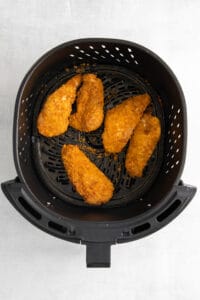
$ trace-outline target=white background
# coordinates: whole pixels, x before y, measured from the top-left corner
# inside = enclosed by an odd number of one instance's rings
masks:
[[[12,153],[12,125],[15,97],[20,83],[25,73],[38,57],[51,48],[65,41],[83,37],[106,37],[127,39],[144,45],[154,51],[168,63],[178,77],[186,97],[188,113],[188,147],[186,163],[182,178],[187,183],[199,186],[200,152],[199,146],[200,114],[200,77],[199,73],[200,61],[200,0],[159,0],[143,1],[75,0],[40,0],[24,1],[0,0],[0,160],[0,182],[14,178],[16,174],[14,167]],[[198,193],[186,210],[175,220],[162,230],[142,240],[112,247],[112,269],[85,269],[85,247],[60,240],[48,235],[34,227],[16,212],[0,191],[0,300],[47,300],[56,299],[60,300],[105,299],[179,300],[200,299],[200,201]]]

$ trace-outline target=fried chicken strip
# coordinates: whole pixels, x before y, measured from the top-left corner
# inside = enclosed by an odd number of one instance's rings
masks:
[[[150,97],[147,93],[133,97],[131,97],[122,102],[122,103],[107,111],[105,119],[105,123],[104,130],[102,137],[103,139],[103,143],[105,151],[112,153],[119,153],[124,148],[131,136],[133,131],[137,125],[141,118],[144,111],[150,102]]]
[[[37,121],[37,127],[40,134],[47,137],[51,137],[56,136],[62,134],[67,130],[69,123],[69,117],[71,113],[72,107],[73,102],[75,101],[77,89],[81,83],[82,75],[79,74],[74,76],[70,79],[58,89],[48,96],[39,114]]]
[[[105,176],[103,172],[98,169],[95,164],[91,162],[87,156],[81,151],[77,145],[72,145],[63,145],[61,154],[63,163],[66,171],[71,182],[75,187],[77,191],[83,198],[88,204],[95,205],[99,205],[108,202],[112,198],[114,187],[111,181]]]
[[[125,166],[128,172],[131,177],[141,177],[144,169],[156,146],[160,138],[161,132],[161,127],[160,122],[158,118],[149,114],[145,113],[134,131],[132,136],[130,142],[126,155]]]
[[[100,127],[103,121],[104,113],[103,111],[104,101],[103,85],[101,79],[97,78],[97,76],[93,74],[84,74],[83,77],[83,84],[78,92],[78,96],[76,101],[77,107],[77,112],[71,115],[70,120],[70,126],[76,129],[81,131],[88,132],[93,131]]]

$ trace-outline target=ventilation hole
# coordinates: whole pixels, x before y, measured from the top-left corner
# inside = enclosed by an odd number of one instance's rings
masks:
[[[107,49],[104,51],[107,53],[111,52]]]
[[[21,150],[19,153],[20,157],[22,154]]]
[[[151,227],[150,224],[151,223],[145,223],[143,224],[138,226],[132,229],[132,233],[135,234],[137,234],[147,230]]]
[[[128,48],[128,52],[132,52],[132,49],[130,48]]]
[[[99,52],[97,51],[94,52],[97,54],[99,54]]]
[[[174,109],[174,105],[172,105],[171,107],[172,111]]]
[[[23,116],[23,114],[25,113],[21,112],[21,116]]]
[[[48,225],[49,227],[57,231],[62,233],[66,233],[67,232],[67,228],[57,223],[50,221],[49,220]]]
[[[117,58],[116,61],[120,62],[120,59]]]
[[[171,147],[170,145],[170,150],[174,149],[173,148],[173,144]]]
[[[170,135],[170,129],[168,132],[168,135]]]
[[[124,60],[128,63],[129,63],[131,62],[127,59]]]
[[[157,217],[157,221],[160,222],[164,221],[167,217],[168,217],[180,206],[181,202],[178,198],[176,201],[163,212]]]
[[[76,189],[72,186],[72,192],[76,193]]]
[[[97,60],[99,60],[95,57],[92,57],[92,59]]]
[[[35,219],[40,220],[42,216],[41,215],[41,214],[32,207],[24,198],[20,197],[19,196],[18,200],[25,210],[35,218]]]
[[[179,163],[179,159],[178,162],[177,160],[175,164],[178,165]]]
[[[178,123],[177,126],[178,129],[180,127],[180,123]]]
[[[179,140],[181,138],[181,134],[179,134],[178,137]]]
[[[84,54],[89,57],[90,57],[90,54],[88,53]]]
[[[171,169],[175,168],[174,167],[174,165],[171,165]]]
[[[75,49],[80,49],[80,47],[79,46],[75,46]]]
[[[180,111],[180,107],[177,111],[178,115],[179,114],[181,110]]]
[[[169,139],[169,143],[171,143],[171,141],[173,140]]]
[[[169,172],[169,170],[167,170],[166,169],[165,174],[168,174]]]
[[[22,99],[22,103],[24,103],[24,101],[26,100]]]
[[[178,147],[176,150],[176,152],[177,154],[180,150]]]
[[[105,49],[107,47],[103,44],[100,46]]]
[[[117,47],[115,47],[116,51],[117,51],[121,50]]]
[[[169,157],[169,151],[167,154],[167,157]]]
[[[121,57],[124,57],[123,53],[119,53]]]
[[[178,117],[175,115],[174,118],[174,120]]]
[[[168,167],[169,163],[169,162],[167,162],[166,164]]]
[[[106,57],[102,55],[100,56],[105,59]]]
[[[84,59],[82,57],[78,57],[79,61],[80,60]]]
[[[112,54],[109,55],[113,58],[116,57]]]
[[[22,141],[22,137],[20,137],[20,141]]]
[[[150,207],[152,206],[151,203],[148,203],[147,206]]]
[[[172,133],[174,136],[176,132],[175,133],[175,129]]]
[[[82,53],[86,52],[84,50],[80,50],[81,54]]]
[[[74,54],[70,54],[70,57],[74,57],[75,55]]]
[[[170,125],[172,128],[174,124],[173,123],[172,121]]]
[[[53,173],[55,173],[55,170],[52,168],[48,168],[49,171]]]
[[[174,144],[178,143],[177,142],[176,138],[174,141]]]
[[[171,157],[173,159],[175,155],[173,153]]]
[[[130,54],[131,58],[134,58],[134,55],[132,54]]]
[[[137,66],[139,64],[137,60],[134,61]]]
[[[169,120],[171,118],[171,114],[169,114]]]

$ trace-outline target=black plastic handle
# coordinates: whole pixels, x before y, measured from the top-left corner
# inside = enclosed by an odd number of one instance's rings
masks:
[[[86,259],[87,267],[110,267],[111,248],[111,244],[107,243],[88,243],[86,246]]]
[[[140,218],[139,222],[133,222],[127,225],[112,227],[95,227],[93,228],[80,225],[76,229],[79,234],[73,237],[68,235],[68,230],[60,231],[55,233],[55,227],[52,229],[48,224],[52,221],[51,216],[43,215],[42,211],[28,201],[28,196],[25,192],[23,183],[17,178],[16,179],[5,182],[1,184],[1,188],[8,199],[17,210],[28,220],[33,224],[46,232],[66,240],[73,242],[81,243],[86,245],[86,259],[87,267],[92,268],[100,267],[106,268],[110,267],[111,249],[111,245],[113,244],[136,240],[156,231],[166,225],[176,217],[184,209],[194,196],[196,192],[196,188],[192,186],[184,184],[182,181],[172,187],[172,192],[169,201],[157,212],[144,220]],[[57,228],[64,228],[63,224],[59,224],[58,220],[52,219],[56,222]]]

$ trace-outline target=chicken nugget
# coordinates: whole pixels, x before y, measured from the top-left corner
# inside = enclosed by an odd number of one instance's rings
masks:
[[[76,97],[76,93],[77,89],[81,83],[82,75],[79,74],[74,76],[70,79],[64,84],[48,96],[40,112],[37,121],[37,127],[40,134],[47,137],[51,137],[56,136],[62,134],[67,130],[69,123],[69,117],[71,113],[72,109],[72,105]]]
[[[90,161],[88,157],[81,151],[77,145],[73,145],[69,144],[70,145],[63,145],[61,154],[63,163],[66,171],[71,182],[75,187],[77,191],[83,198],[88,204],[95,205],[99,205],[108,202],[112,198],[114,187],[112,183],[105,175],[102,171],[100,171],[94,163]]]
[[[141,118],[144,111],[149,104],[151,100],[149,94],[141,94],[143,95],[138,95],[127,99],[120,104],[117,105],[113,108],[107,111],[105,118],[105,122],[104,131],[102,136],[104,148],[107,152],[112,153],[120,153],[127,143],[131,136],[133,131],[137,125]]]
[[[145,113],[141,119],[133,133],[132,137],[131,137],[129,146],[127,152],[125,162],[125,166],[129,175],[132,177],[142,177],[144,169],[148,162],[148,161],[152,154],[160,138],[161,132],[161,127],[160,122],[158,118],[149,114]]]
[[[83,77],[83,84],[78,92],[78,96],[76,101],[77,107],[77,111],[71,115],[70,120],[70,126],[76,129],[81,131],[88,132],[93,131],[100,127],[103,121],[104,114],[103,110],[104,102],[104,98],[103,85],[101,79],[97,78],[97,76],[93,74],[84,74]]]

